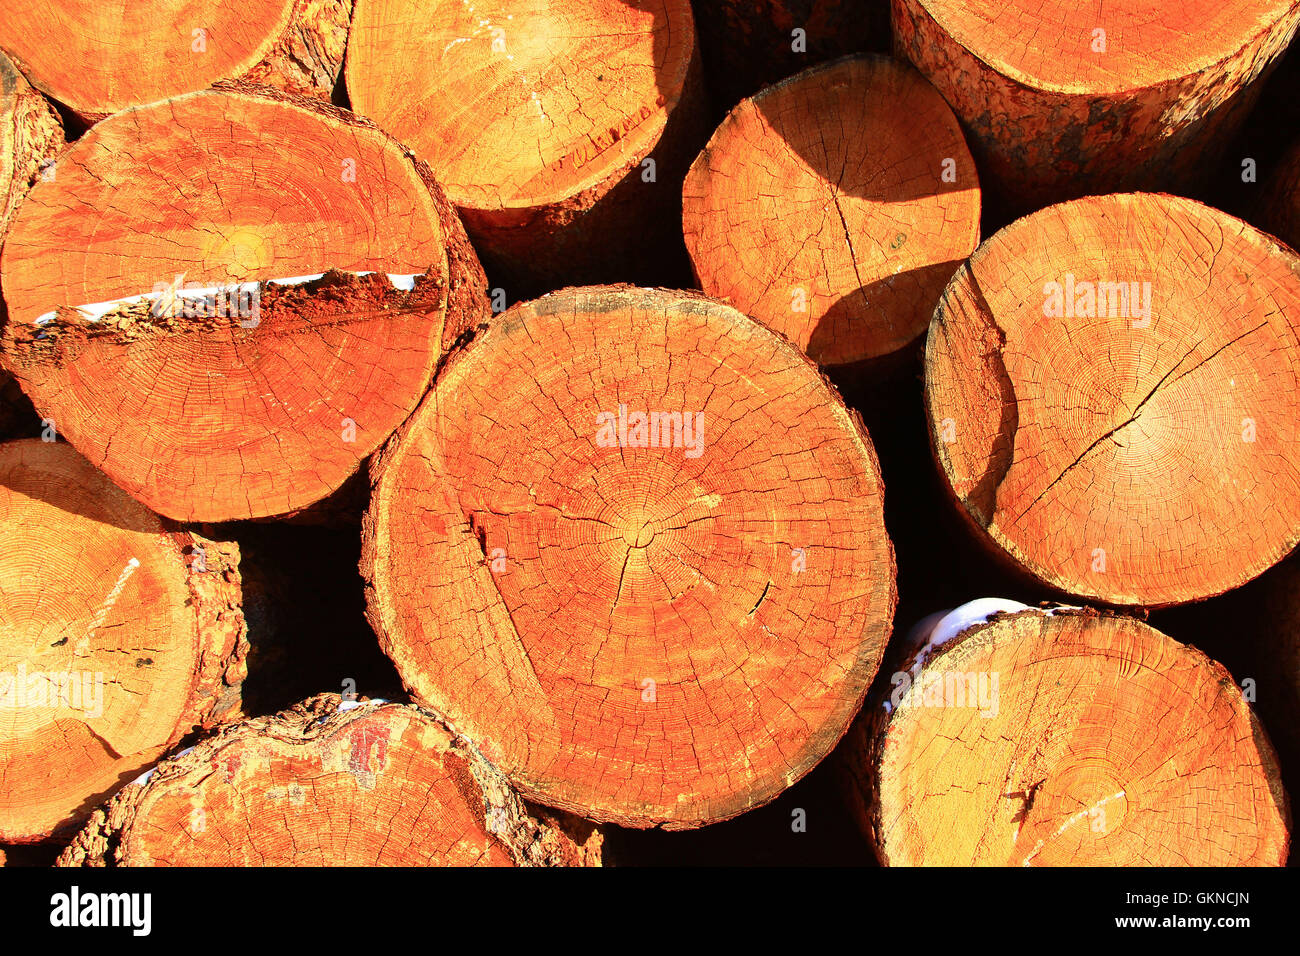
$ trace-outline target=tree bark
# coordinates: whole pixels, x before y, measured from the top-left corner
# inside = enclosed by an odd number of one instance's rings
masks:
[[[490,275],[513,301],[567,284],[618,281],[658,282],[671,264],[670,250],[680,250],[680,219],[672,195],[706,134],[700,73],[689,0],[575,0],[569,3],[529,4],[508,0],[470,5],[440,4],[431,9],[419,0],[359,0],[344,73],[353,108],[370,117],[428,161],[460,212]]]
[[[238,545],[177,530],[123,493],[66,444],[31,439],[0,445],[0,591],[0,632],[5,662],[0,678],[0,757],[6,769],[0,788],[0,841],[31,842],[83,821],[90,808],[196,728],[206,728],[240,716],[240,690],[248,647],[240,601]]]
[[[973,624],[937,646],[927,645],[893,677],[887,700],[872,700],[845,742],[851,803],[886,865],[980,866],[1200,866],[1285,865],[1291,817],[1274,750],[1226,668],[1133,618],[1081,609],[1024,610]]]
[[[1049,587],[1115,605],[1159,606],[1198,600],[1238,587],[1278,561],[1300,542],[1300,428],[1293,411],[1300,402],[1300,346],[1293,317],[1300,314],[1300,258],[1244,222],[1190,200],[1147,194],[1087,198],[1054,206],[1012,224],[985,242],[946,288],[930,328],[926,359],[926,404],[934,453],[960,509],[992,544]]]
[[[845,59],[805,71],[742,102],[721,125],[688,173],[682,194],[685,239],[701,289],[785,335],[823,366],[851,365],[893,353],[915,342],[925,332],[943,287],[979,242],[980,194],[975,168],[953,113],[929,83],[911,67],[880,55]]]
[[[5,362],[44,417],[128,492],[160,513],[183,521],[222,521],[299,512],[338,489],[417,404],[444,349],[488,312],[483,273],[454,212],[426,167],[371,124],[351,114],[266,88],[230,89],[190,95],[121,114],[98,125],[65,154],[57,180],[36,186],[14,222],[0,265],[9,320],[4,339]],[[226,297],[199,316],[153,314],[159,302],[123,305],[87,322],[74,307],[119,300],[171,284],[177,276],[204,287],[324,273],[331,269],[424,276],[402,292],[381,277],[332,274],[305,286],[262,286],[257,314]]]
[[[281,713],[232,726],[188,751],[164,761],[143,780],[125,786],[89,823],[59,858],[61,866],[432,866],[600,866],[602,834],[590,825],[532,814],[494,767],[468,742],[435,718],[412,706],[370,701],[340,711],[337,695],[320,695]]]
[[[240,80],[270,85],[328,101],[337,82],[344,57],[353,0],[159,0],[146,4],[105,4],[96,0],[56,0],[40,5],[8,4],[0,13],[0,44],[38,89],[63,104],[89,124],[124,109],[199,90],[223,81]]]
[[[915,63],[950,103],[964,124],[985,183],[1012,206],[1028,209],[1090,193],[1161,189],[1196,190],[1216,167],[1215,157],[1237,131],[1300,21],[1300,4],[1293,0],[1187,0],[1154,0],[1140,6],[1108,5],[1099,12],[1064,1],[1003,3],[989,0],[892,0],[895,51]]]
[[[5,235],[16,208],[38,177],[56,175],[51,165],[64,144],[62,123],[56,112],[40,93],[33,89],[4,54],[0,51],[0,240]]]
[[[513,308],[447,361],[427,399],[383,452],[372,472],[372,504],[362,529],[369,620],[413,696],[452,720],[531,799],[594,819],[635,827],[689,828],[729,818],[768,801],[809,771],[837,742],[860,704],[886,643],[896,599],[893,552],[883,525],[879,464],[861,422],[797,349],[734,310],[692,293],[608,287],[566,290]]]

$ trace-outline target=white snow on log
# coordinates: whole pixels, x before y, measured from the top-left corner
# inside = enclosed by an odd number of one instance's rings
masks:
[[[239,294],[252,294],[264,283],[253,281],[231,286],[209,286],[197,288],[180,288],[156,291],[129,296],[113,300],[76,306],[75,310],[83,314],[89,322],[99,321],[103,316],[124,306],[146,301],[154,301],[164,296],[173,295],[181,299],[214,297],[218,294],[233,290]],[[415,281],[421,274],[385,274],[391,285],[398,291],[413,291]],[[281,286],[299,285],[322,279],[325,273],[267,280]],[[52,310],[37,317],[33,322],[37,325],[45,325],[55,319],[58,310]],[[349,273],[358,276],[372,275],[370,271]]]

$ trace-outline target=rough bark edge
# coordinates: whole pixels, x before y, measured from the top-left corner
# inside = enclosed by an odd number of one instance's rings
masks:
[[[889,687],[873,692],[847,738],[839,768],[847,803],[864,836],[872,846],[881,865],[894,866],[885,849],[880,769],[894,712],[884,710],[890,695]],[[1284,866],[1289,852],[1292,818],[1289,797],[1283,785],[1277,753],[1255,712],[1238,692],[1234,701],[1248,716],[1254,745],[1260,757],[1261,769],[1286,830],[1276,866]],[[1055,607],[1052,616],[1106,620],[1132,620],[1175,645],[1174,652],[1185,655],[1198,666],[1208,666],[1219,684],[1240,689],[1226,667],[1193,645],[1183,643],[1145,623],[1142,619],[1122,612],[1084,607]],[[919,647],[905,653],[897,670],[911,672],[919,663],[921,671],[938,665],[943,658],[984,631],[1004,620],[1045,616],[1045,608],[1031,609],[1023,611],[994,613],[986,620],[969,627],[930,653]]]
[[[175,537],[187,558],[187,583],[196,617],[197,635],[195,678],[190,700],[167,747],[173,745],[195,728],[207,729],[242,717],[241,686],[247,675],[246,659],[250,648],[242,605],[242,581],[239,570],[240,552],[237,542],[210,539],[193,532],[180,532]]]
[[[643,297],[660,293],[733,313],[735,317],[769,335],[814,373],[826,390],[827,404],[844,416],[847,434],[860,445],[874,473],[882,508],[882,537],[889,563],[879,658],[846,711],[846,718],[838,731],[811,736],[785,783],[773,784],[751,796],[737,796],[705,819],[661,820],[647,816],[594,812],[589,808],[563,801],[525,781],[506,775],[512,785],[527,799],[596,823],[643,829],[688,830],[725,821],[773,801],[828,757],[850,730],[887,655],[898,604],[897,555],[884,518],[885,482],[879,459],[861,414],[846,403],[834,381],[812,360],[781,333],[696,290],[649,289],[624,283],[590,287],[569,287],[517,305],[471,330],[444,358],[433,383],[420,406],[370,460],[370,503],[362,518],[362,542],[359,569],[363,582],[366,619],[375,633],[382,651],[394,664],[403,685],[418,706],[437,712],[411,685],[394,655],[395,642],[381,613],[377,577],[381,556],[380,537],[387,534],[378,514],[384,503],[377,490],[387,473],[400,467],[407,436],[416,431],[425,417],[425,406],[434,403],[437,384],[467,355],[471,344],[506,321],[516,309],[541,301],[580,292],[586,294],[615,294],[630,293]],[[862,666],[867,657],[860,653],[854,666]],[[825,748],[814,745],[825,739]]]
[[[48,100],[27,81],[4,52],[0,50],[0,96],[10,107],[0,114],[8,127],[0,132],[0,143],[9,142],[12,151],[5,157],[7,165],[0,168],[0,246],[17,208],[40,174],[50,166],[65,144],[62,121]],[[19,436],[27,409],[22,405],[25,400],[15,379],[0,367],[0,441]],[[0,305],[0,329],[5,325],[4,309]]]
[[[64,146],[64,132],[61,119],[43,95],[32,87],[4,53],[0,51],[0,93],[9,108],[0,113],[8,128],[0,132],[0,142],[7,141],[12,147],[12,153],[6,157],[8,165],[0,170],[0,242],[4,236],[17,207],[43,170],[47,168]]]
[[[296,0],[287,28],[258,64],[242,75],[241,79],[329,100],[341,73],[355,0]]]
[[[303,747],[335,735],[352,723],[387,708],[407,710],[436,724],[448,734],[447,751],[467,763],[482,800],[485,828],[518,866],[600,866],[603,835],[596,827],[546,814],[534,818],[503,776],[442,718],[414,705],[382,703],[339,712],[340,696],[322,693],[279,713],[225,726],[189,751],[160,761],[146,782],[127,784],[102,808],[95,810],[87,824],[63,851],[55,866],[131,866],[129,842],[137,816],[151,796],[196,769],[212,764],[226,746],[240,739],[263,737]]]
[[[1300,21],[1300,5],[1261,31],[1253,42],[1202,70],[1137,89],[1092,95],[1040,89],[1008,76],[961,45],[923,8],[923,0],[891,0],[894,53],[912,62],[943,95],[958,116],[980,168],[1017,207],[1032,208],[1089,193],[1153,190],[1175,186],[1194,192],[1214,171],[1213,157],[1226,148],[1261,92],[1264,80],[1280,60]],[[1036,125],[1025,118],[1044,118],[1036,134],[1024,135]]]

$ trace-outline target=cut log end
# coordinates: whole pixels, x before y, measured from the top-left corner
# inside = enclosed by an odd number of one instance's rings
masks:
[[[5,596],[0,608],[0,715],[4,784],[0,789],[0,839],[21,842],[39,839],[83,819],[82,813],[196,727],[210,727],[238,716],[248,647],[241,608],[237,545],[173,530],[116,487],[66,444],[27,440],[0,445],[0,588]]]
[[[10,53],[34,85],[90,123],[127,108],[203,89],[221,81],[243,79],[289,89],[328,101],[341,69],[353,0],[158,0],[149,4],[104,5],[93,0],[56,0],[38,7],[9,4],[0,13],[0,46]]]
[[[1228,143],[1260,90],[1259,82],[1281,58],[1300,20],[1300,7],[1291,0],[1147,0],[1099,9],[1061,0],[891,0],[895,49],[925,72],[962,119],[984,175],[1014,207],[1033,207],[1089,193],[1199,186],[1211,172],[1222,144]]]
[[[336,490],[416,406],[444,349],[487,313],[484,276],[455,214],[427,169],[387,135],[352,115],[263,87],[199,93],[121,114],[99,124],[67,152],[56,180],[37,184],[16,218],[0,266],[10,319],[5,338],[6,361],[44,418],[124,488],[155,510],[181,521],[221,521],[298,512]],[[349,280],[334,276],[290,290],[228,295],[211,300],[200,315],[153,323],[143,303],[84,323],[66,311],[183,285],[227,289],[235,283],[316,275],[329,269],[425,276],[408,295],[373,277]]]
[[[489,268],[528,288],[628,276],[625,271],[656,255],[660,234],[678,223],[664,194],[699,145],[693,131],[703,103],[689,0],[541,2],[427,5],[419,0],[358,0],[345,70],[350,102],[426,159],[458,208]]]
[[[683,189],[683,228],[701,289],[785,335],[821,365],[832,366],[862,362],[897,351],[924,334],[944,285],[979,242],[980,195],[976,172],[955,117],[934,88],[913,69],[886,57],[852,58],[805,71],[742,102],[723,123],[690,170]]]
[[[529,798],[595,819],[635,826],[691,827],[728,818],[773,798],[817,763],[842,735],[879,663],[895,605],[893,551],[883,528],[879,466],[861,424],[793,346],[728,307],[689,293],[608,287],[565,291],[513,308],[449,361],[430,395],[381,456],[364,531],[363,562],[370,618],[412,694],[452,720]]]
[[[58,861],[61,866],[429,866],[600,866],[602,834],[588,825],[535,818],[502,777],[472,746],[434,718],[410,706],[366,701],[340,711],[338,696],[323,694],[282,713],[226,728],[218,736],[160,764],[145,780],[125,787],[77,836]]]
[[[1202,654],[1129,617],[1057,609],[1053,614],[1029,610],[968,629],[938,649],[895,688],[892,700],[875,705],[853,732],[850,745],[855,801],[883,862],[893,865],[1002,866],[1284,866],[1289,843],[1290,812],[1273,749],[1228,671]]]
[[[1011,225],[984,243],[946,289],[930,329],[926,360],[926,398],[935,455],[962,509],[1000,547],[1049,586],[1112,604],[1156,606],[1202,599],[1241,585],[1281,559],[1300,541],[1300,432],[1292,410],[1300,399],[1297,331],[1288,317],[1300,314],[1300,259],[1251,226],[1193,201],[1158,195],[1134,194],[1091,198],[1051,207]]]

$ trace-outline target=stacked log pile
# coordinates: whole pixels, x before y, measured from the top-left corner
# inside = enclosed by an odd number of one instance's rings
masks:
[[[1017,866],[1285,865],[1290,844],[1300,612],[1293,552],[1300,534],[1300,129],[1252,109],[1299,75],[1300,0],[1163,0],[1086,12],[1069,3],[932,0],[497,0],[428,4],[407,0],[190,0],[111,10],[86,0],[0,10],[0,864],[76,866],[588,866],[668,862]]]

